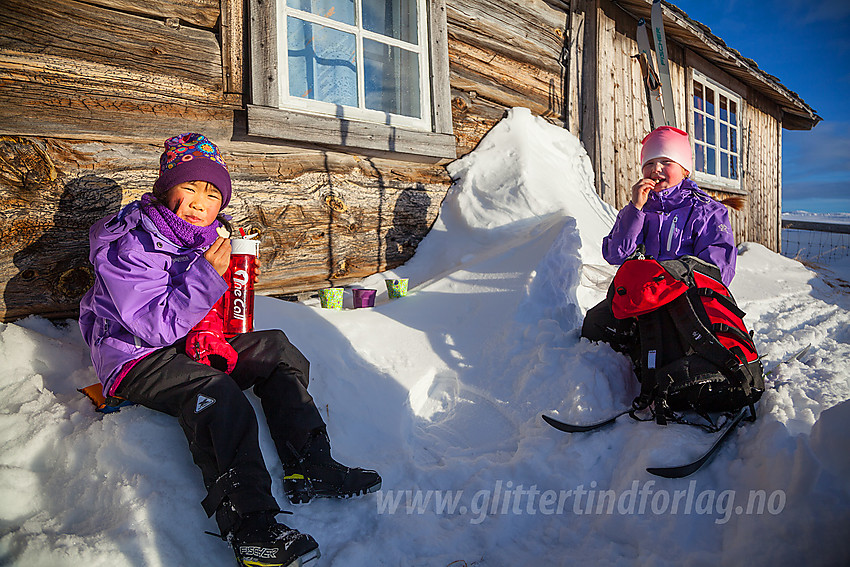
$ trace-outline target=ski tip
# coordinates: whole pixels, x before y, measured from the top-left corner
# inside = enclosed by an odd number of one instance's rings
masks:
[[[579,426],[575,426],[563,422],[544,414],[541,414],[541,418],[549,425],[558,430],[569,433],[572,433],[586,431],[583,427]]]
[[[656,476],[673,479],[674,478],[680,478],[690,475],[693,471],[682,471],[677,468],[649,467],[645,469],[649,473]]]

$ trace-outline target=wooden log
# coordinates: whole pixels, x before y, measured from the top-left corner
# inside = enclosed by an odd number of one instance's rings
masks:
[[[563,92],[566,72],[561,60],[567,19],[562,4],[536,0],[522,1],[512,0],[496,3],[479,0],[447,2],[450,73],[452,92],[453,129],[457,142],[458,156],[471,151],[489,129],[504,116],[506,110],[515,106],[529,107],[532,112],[560,125],[565,123]]]
[[[5,0],[0,15],[0,43],[4,47],[0,67],[0,78],[20,82],[30,82],[57,87],[92,89],[102,94],[124,97],[151,95],[152,99],[190,100],[208,102],[223,101],[222,63],[220,46],[213,32],[185,26],[171,27],[163,22],[139,16],[122,13],[72,0],[57,2],[50,0]]]
[[[244,67],[245,63],[243,38],[245,31],[243,2],[239,0],[221,0],[221,24],[220,28],[224,91],[229,94],[242,94],[244,90]],[[219,0],[204,0],[217,3]],[[241,96],[237,100],[241,103]]]
[[[220,14],[220,0],[87,0],[88,4],[99,6],[128,14],[140,14],[164,20],[177,19],[181,22],[195,26],[210,29],[214,28]],[[241,8],[241,1],[223,0],[224,3],[238,4]]]
[[[260,232],[263,273],[257,288],[262,294],[288,294],[313,290],[329,285],[340,285],[399,265],[410,258],[434,221],[450,181],[443,167],[427,164],[409,164],[326,152],[281,148],[275,151],[256,143],[226,141],[219,145],[233,175],[234,197],[227,210],[236,225]],[[0,309],[0,319],[6,321],[34,313],[50,317],[75,316],[80,298],[94,280],[88,260],[88,229],[93,222],[148,192],[155,179],[160,147],[150,144],[116,144],[7,136],[0,138],[0,219],[4,228],[0,235],[0,281],[5,282]]]
[[[565,14],[563,10],[555,9],[540,0],[505,0],[498,2],[479,0],[466,0],[462,2],[447,2],[447,17],[450,37],[483,49],[509,59],[553,72],[559,72],[559,57],[563,47],[565,28]]]
[[[82,85],[57,87],[26,81],[8,81],[0,78],[0,133],[30,136],[51,136],[109,141],[132,140],[158,142],[180,131],[199,131],[214,139],[230,138],[233,130],[234,110],[210,105],[191,105],[151,101],[129,96],[111,95],[89,91]]]

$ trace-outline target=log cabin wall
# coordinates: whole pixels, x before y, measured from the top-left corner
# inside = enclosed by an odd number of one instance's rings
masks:
[[[237,226],[260,230],[263,274],[257,288],[263,294],[293,294],[346,283],[401,264],[409,258],[434,221],[450,182],[443,162],[427,163],[307,145],[259,141],[245,137],[244,108],[249,101],[244,2],[238,0],[5,0],[0,15],[0,136],[0,319],[9,321],[32,313],[50,317],[75,316],[80,298],[94,279],[87,259],[89,226],[149,190],[154,180],[163,139],[183,131],[202,132],[218,144],[233,176],[234,197],[228,210]],[[447,7],[453,116],[458,155],[467,154],[511,106],[525,106],[557,123],[563,123],[566,60],[562,57],[569,4],[560,0],[448,0]]]
[[[183,131],[202,131],[218,144],[232,172],[235,194],[229,211],[237,225],[261,231],[264,263],[258,291],[265,294],[293,294],[346,283],[401,264],[409,258],[434,221],[451,182],[442,163],[320,146],[248,138],[244,108],[251,102],[247,18],[244,0],[5,0],[0,15],[0,231],[0,319],[9,320],[33,313],[54,317],[74,316],[79,299],[93,280],[87,257],[87,230],[94,221],[142,195],[152,184],[163,139]],[[453,125],[458,157],[472,150],[509,107],[523,106],[578,135],[593,160],[599,196],[617,208],[625,205],[638,172],[639,141],[650,128],[638,63],[631,56],[637,53],[635,8],[647,9],[644,0],[445,0]],[[748,195],[747,209],[732,215],[737,240],[753,240],[778,250],[782,114],[772,102],[745,88],[742,136],[743,183]],[[691,113],[689,68],[697,56],[678,41],[675,27],[667,32],[679,123]]]
[[[564,99],[569,85],[567,78],[568,61],[565,49],[569,27],[569,2],[563,0],[447,0],[447,11],[454,133],[457,139],[459,156],[471,151],[489,129],[503,117],[507,109],[517,106],[529,107],[533,113],[563,127],[566,122]]]
[[[0,14],[0,269],[0,319],[9,321],[32,313],[50,317],[76,316],[79,299],[93,281],[88,255],[88,229],[94,221],[146,193],[154,181],[163,139],[183,131],[201,131],[218,143],[233,176],[234,196],[228,210],[237,226],[260,230],[263,273],[256,289],[263,294],[292,294],[348,282],[401,264],[409,258],[434,221],[450,181],[443,164],[390,159],[307,146],[260,143],[244,138],[241,18],[228,17],[237,24],[223,28],[219,0],[93,0],[83,3],[72,0],[6,0]],[[241,10],[242,1],[223,0],[221,7]]]

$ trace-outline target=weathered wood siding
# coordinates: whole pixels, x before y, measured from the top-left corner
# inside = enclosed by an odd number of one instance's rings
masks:
[[[562,56],[566,39],[569,2],[558,0],[447,0],[450,73],[453,101],[453,125],[458,144],[458,156],[470,152],[489,129],[504,116],[506,110],[515,106],[525,107],[557,124],[564,124],[564,98],[567,63]]]
[[[750,92],[747,97],[743,115],[744,142],[742,146],[745,152],[743,159],[744,182],[748,193],[748,206],[747,213],[750,220],[747,227],[746,240],[760,243],[775,251],[780,251],[781,241],[781,121],[770,112],[771,105],[756,93]]]

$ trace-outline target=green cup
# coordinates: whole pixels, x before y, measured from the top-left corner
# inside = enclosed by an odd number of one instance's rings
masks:
[[[387,288],[389,298],[393,299],[403,297],[407,295],[409,279],[405,278],[406,279],[391,279],[385,281]]]
[[[319,295],[322,308],[330,309],[341,310],[343,305],[343,288],[339,287],[332,288],[327,288],[319,291]]]

